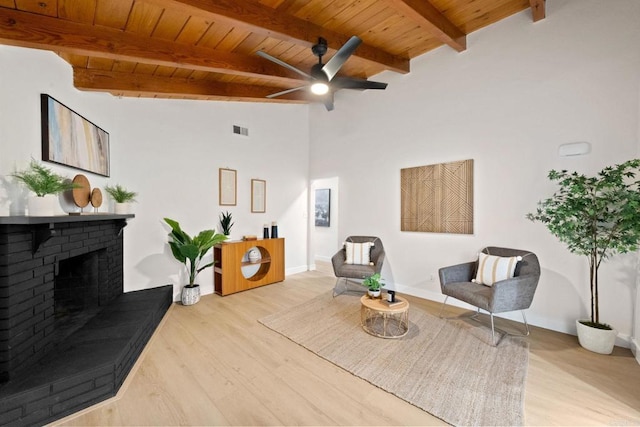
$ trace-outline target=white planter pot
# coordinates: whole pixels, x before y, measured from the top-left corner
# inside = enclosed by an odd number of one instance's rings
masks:
[[[602,354],[611,354],[615,343],[615,339],[617,336],[617,332],[615,329],[607,330],[590,327],[583,324],[576,320],[576,324],[578,339],[581,346],[590,351]]]
[[[118,202],[114,203],[114,210],[115,214],[119,214],[123,215],[126,214],[130,214],[132,210],[131,203],[126,202],[124,203],[116,203]]]
[[[376,298],[380,297],[381,293],[381,291],[380,290],[376,291],[368,290],[367,292],[370,297],[375,298]]]
[[[56,214],[56,210],[57,196],[49,194],[43,197],[30,197],[27,201],[28,212],[29,216],[53,216]]]
[[[197,284],[192,287],[189,287],[186,285],[182,288],[181,301],[183,305],[192,305],[197,303],[200,299],[200,288]]]

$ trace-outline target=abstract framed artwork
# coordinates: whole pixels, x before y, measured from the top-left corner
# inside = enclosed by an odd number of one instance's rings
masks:
[[[251,179],[251,213],[266,213],[266,181],[258,179]]]
[[[322,227],[330,227],[330,199],[331,189],[315,189],[315,226]]]
[[[237,193],[236,189],[237,185],[237,171],[232,169],[224,168],[219,168],[219,205],[224,206],[236,206]]]
[[[47,94],[41,94],[42,159],[42,160],[63,165],[104,176],[110,177],[109,136],[107,132]]]
[[[401,231],[435,232],[439,233],[474,234],[473,219],[473,207],[474,203],[473,190],[473,159],[401,169]]]

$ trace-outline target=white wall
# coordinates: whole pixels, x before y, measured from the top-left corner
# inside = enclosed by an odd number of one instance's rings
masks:
[[[173,283],[176,297],[184,280],[181,267],[171,256],[166,243],[167,228],[162,221],[163,216],[179,220],[185,230],[192,234],[206,228],[218,228],[220,211],[233,212],[234,225],[231,235],[238,238],[245,234],[262,235],[262,224],[278,220],[280,236],[286,238],[286,270],[288,274],[307,269],[307,264],[308,110],[308,106],[124,98],[120,99],[104,94],[81,92],[73,88],[71,67],[53,53],[0,45],[0,126],[2,130],[0,165],[0,215],[22,214],[27,194],[6,175],[27,165],[31,157],[41,159],[39,93],[47,93],[83,115],[110,133],[111,161],[111,178],[86,173],[93,188],[118,183],[140,193],[135,208],[136,218],[130,220],[125,230],[125,290],[129,291]],[[218,170],[221,166],[237,169],[237,207],[218,206]],[[266,214],[250,213],[250,181],[253,177],[267,181]],[[213,292],[212,268],[201,273],[198,280],[204,294]],[[249,127],[249,139],[231,133],[233,123]],[[83,172],[47,163],[57,172],[70,177]]]
[[[537,252],[544,270],[528,319],[534,324],[575,334],[574,319],[588,317],[588,275],[586,259],[571,254],[540,224],[528,222],[524,216],[535,209],[537,201],[552,194],[554,187],[545,177],[551,168],[565,168],[593,174],[608,165],[638,156],[638,97],[640,82],[640,2],[629,0],[548,0],[546,19],[534,24],[528,10],[468,36],[468,50],[460,54],[445,46],[412,61],[410,75],[383,73],[373,79],[390,83],[386,91],[340,92],[336,97],[336,110],[328,113],[315,104],[310,111],[311,127],[310,177],[337,176],[340,181],[340,239],[350,234],[372,234],[380,236],[386,248],[386,279],[402,291],[441,300],[437,268],[474,259],[478,250],[487,245],[521,248]],[[474,158],[474,235],[400,232],[400,168]],[[636,265],[625,260],[602,266],[601,319],[614,325],[626,341],[631,334]],[[559,144],[583,140],[592,143],[591,155],[561,159],[557,154]]]

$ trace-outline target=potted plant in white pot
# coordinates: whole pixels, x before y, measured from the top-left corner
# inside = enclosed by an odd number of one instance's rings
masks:
[[[367,277],[363,280],[362,285],[368,289],[368,295],[373,298],[377,298],[380,297],[382,284],[381,281],[381,277],[379,273],[374,274]]]
[[[128,190],[122,186],[118,184],[114,186],[106,186],[105,190],[111,197],[114,201],[114,213],[119,214],[129,214],[131,211],[131,203],[136,202],[135,198],[137,195],[137,193]]]
[[[230,235],[231,229],[234,224],[232,221],[232,214],[228,211],[226,212],[221,212],[220,215],[219,220],[223,235],[224,234],[229,239],[230,239]]]
[[[28,198],[27,203],[29,216],[51,216],[55,215],[56,211],[55,205],[56,201],[55,195],[75,188],[79,188],[79,185],[74,183],[66,178],[54,173],[52,170],[40,164],[32,159],[27,170],[17,172],[11,175],[18,180],[24,183],[37,196]]]
[[[182,288],[181,299],[183,305],[192,305],[196,303],[200,300],[200,290],[199,285],[195,283],[196,276],[203,270],[214,265],[215,260],[202,266],[204,256],[212,247],[226,240],[228,238],[222,234],[218,234],[213,230],[204,230],[192,237],[181,229],[180,224],[176,221],[165,217],[164,220],[172,229],[169,235],[169,243],[173,256],[179,261],[184,264],[188,274],[189,279],[189,283]]]
[[[550,198],[540,201],[536,212],[526,215],[530,220],[542,222],[573,253],[587,256],[589,261],[591,301],[590,305],[591,317],[587,320],[577,320],[576,324],[579,342],[586,349],[604,354],[611,354],[617,333],[610,325],[600,322],[598,272],[602,261],[617,253],[625,253],[637,250],[640,240],[640,181],[635,179],[640,169],[640,159],[633,159],[618,165],[606,167],[595,176],[591,177],[575,172],[559,171],[551,170],[548,175],[549,179],[557,182],[560,187]]]

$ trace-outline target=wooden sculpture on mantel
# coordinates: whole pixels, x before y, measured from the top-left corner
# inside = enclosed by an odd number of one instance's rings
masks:
[[[72,183],[80,185],[72,190],[72,197],[75,205],[81,208],[81,212],[71,212],[70,215],[79,215],[92,213],[93,212],[84,212],[84,208],[90,204],[94,207],[94,213],[97,213],[99,208],[102,204],[103,199],[101,190],[98,188],[91,189],[89,181],[87,177],[81,174],[78,174],[73,178]]]

